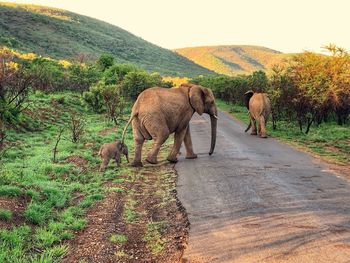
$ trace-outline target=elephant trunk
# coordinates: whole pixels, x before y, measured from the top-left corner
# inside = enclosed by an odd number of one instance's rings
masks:
[[[209,155],[213,155],[212,154],[214,151],[216,142],[217,128],[217,115],[210,115],[211,123],[211,143]]]

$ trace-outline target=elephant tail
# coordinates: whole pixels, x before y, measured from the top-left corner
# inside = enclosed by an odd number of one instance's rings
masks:
[[[245,130],[246,133],[251,127],[251,119],[248,126]]]
[[[255,93],[251,90],[248,91],[244,94],[245,98],[245,104],[248,110],[249,110],[249,102],[251,98],[254,94]]]
[[[124,128],[122,135],[121,143],[122,142],[124,145],[125,135],[128,127],[132,121],[134,117],[136,117],[138,113],[132,112],[132,113],[127,123]]]
[[[97,155],[100,156],[101,156],[103,146],[101,146]]]

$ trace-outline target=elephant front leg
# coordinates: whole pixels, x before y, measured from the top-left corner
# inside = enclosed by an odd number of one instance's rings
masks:
[[[174,136],[174,142],[173,147],[167,159],[169,162],[176,163],[177,161],[177,155],[179,152],[180,148],[185,136],[187,129],[185,129],[179,132],[176,132]]]
[[[117,167],[120,167],[121,161],[121,157],[119,153],[116,153],[115,160],[115,161],[117,165]]]
[[[194,153],[193,148],[191,137],[190,130],[190,126],[188,125],[184,139],[184,142],[186,150],[186,159],[193,159],[197,158],[197,154]]]

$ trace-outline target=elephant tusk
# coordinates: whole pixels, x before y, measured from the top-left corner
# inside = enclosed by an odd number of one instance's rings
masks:
[[[218,116],[216,115],[211,115],[216,119],[218,119]]]

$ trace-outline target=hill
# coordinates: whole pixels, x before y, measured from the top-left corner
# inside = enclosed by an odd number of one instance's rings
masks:
[[[5,45],[19,50],[25,52],[33,52],[44,56],[48,56],[59,59],[75,58],[79,55],[83,54],[91,59],[96,59],[101,53],[112,53],[119,63],[133,63],[149,71],[157,71],[163,75],[182,76],[191,76],[213,74],[213,72],[203,67],[196,64],[173,51],[159,47],[118,27],[99,20],[67,11],[60,9],[34,5],[28,5],[0,2],[0,45]]]
[[[230,75],[244,74],[251,73],[258,70],[268,70],[272,65],[282,61],[282,60],[291,55],[281,53],[281,52],[264,47],[259,46],[237,45],[223,45],[221,46],[212,46],[192,47],[176,49],[176,52],[202,66],[221,74]]]

